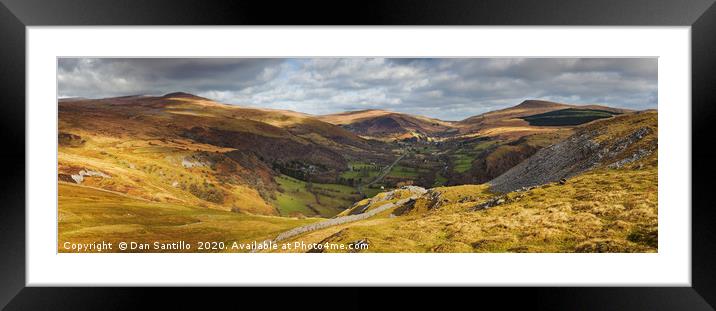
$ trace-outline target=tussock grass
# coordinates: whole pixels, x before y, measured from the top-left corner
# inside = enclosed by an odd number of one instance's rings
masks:
[[[471,207],[493,196],[484,185],[471,185],[435,188],[438,200],[430,200],[428,194],[417,200],[415,208],[404,216],[392,217],[386,216],[378,222],[360,222],[319,231],[295,239],[310,242],[329,242],[346,243],[362,239],[371,240],[368,252],[656,252],[658,247],[657,210],[657,165],[648,165],[638,169],[600,169],[572,178],[564,185],[550,184],[527,191],[507,194],[507,203],[480,211],[470,211]]]

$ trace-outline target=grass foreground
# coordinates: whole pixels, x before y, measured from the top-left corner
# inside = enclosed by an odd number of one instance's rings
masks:
[[[98,189],[64,183],[59,183],[58,252],[66,252],[65,243],[96,243],[102,241],[116,245],[121,242],[154,243],[171,243],[182,241],[193,244],[190,250],[166,250],[170,252],[215,252],[230,251],[241,252],[246,250],[229,248],[233,242],[242,243],[260,242],[288,229],[320,220],[319,218],[310,218],[302,219],[282,217],[253,215],[220,210],[169,203],[150,202]],[[199,250],[196,245],[200,242],[223,242],[228,248]],[[136,252],[158,252],[162,250],[143,250],[137,249]],[[117,252],[116,248],[109,252]]]
[[[509,193],[504,199],[505,203],[485,210],[473,210],[478,204],[495,196],[487,190],[487,185],[471,185],[433,188],[437,195],[420,197],[409,212],[400,216],[391,216],[391,212],[364,221],[323,229],[300,236],[295,239],[308,243],[351,243],[355,241],[365,241],[370,245],[366,252],[522,252],[540,253],[589,252],[656,252],[658,248],[657,203],[657,168],[655,157],[651,164],[641,168],[599,169],[570,179],[566,184],[552,183],[526,191]]]

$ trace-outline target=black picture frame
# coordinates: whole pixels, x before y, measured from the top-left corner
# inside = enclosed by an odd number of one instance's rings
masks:
[[[532,1],[528,0],[452,1],[409,0],[377,2],[300,1],[281,3],[270,1],[214,1],[60,0],[0,0],[0,111],[3,121],[0,125],[0,156],[4,164],[0,180],[3,203],[0,207],[0,306],[9,310],[64,309],[79,310],[132,309],[144,306],[142,299],[160,300],[163,307],[177,306],[184,307],[193,304],[188,297],[214,297],[219,292],[214,289],[195,289],[175,288],[170,290],[127,288],[46,288],[25,286],[25,171],[27,163],[25,159],[25,58],[26,54],[25,35],[27,26],[158,25],[538,25],[691,26],[692,132],[691,142],[692,188],[691,206],[692,224],[692,287],[568,288],[485,288],[469,290],[468,299],[499,300],[502,306],[528,306],[533,309],[604,310],[713,310],[716,303],[716,230],[713,225],[716,215],[710,199],[716,170],[710,162],[716,155],[709,146],[716,99],[716,7],[713,0],[680,1],[676,0],[552,0]],[[341,304],[341,308],[372,305],[369,301],[355,298],[365,297],[364,289],[322,289],[321,305]],[[283,303],[291,305],[315,294],[315,289],[294,290],[271,302],[272,307]],[[412,303],[441,306],[460,300],[436,301],[415,291]],[[276,293],[273,289],[241,289],[243,299],[256,299],[259,294]],[[405,299],[399,299],[398,304],[405,305]]]

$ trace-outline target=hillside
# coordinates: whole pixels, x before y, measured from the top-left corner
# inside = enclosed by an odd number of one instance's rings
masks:
[[[63,182],[109,190],[152,201],[181,203],[254,214],[293,216],[333,216],[366,195],[373,195],[383,188],[411,184],[427,187],[435,186],[483,183],[498,176],[541,149],[569,136],[574,126],[543,127],[526,125],[527,130],[518,133],[501,125],[516,121],[527,122],[516,117],[569,106],[545,101],[527,101],[514,107],[487,114],[491,130],[477,136],[460,134],[464,125],[425,117],[378,110],[366,110],[316,117],[298,112],[226,105],[192,94],[178,92],[159,96],[134,95],[102,99],[71,98],[59,100],[58,179]]]
[[[596,111],[601,111],[617,114],[627,112],[626,110],[596,105],[578,106],[540,100],[527,100],[515,106],[478,115],[456,122],[382,110],[361,110],[321,116],[316,117],[323,121],[340,126],[360,136],[378,140],[388,141],[412,139],[430,141],[434,140],[441,141],[451,138],[460,137],[491,137],[511,140],[533,134],[554,132],[556,128],[545,127],[538,124],[533,124],[523,119],[533,116],[565,109],[586,109]],[[581,124],[591,120],[566,125],[572,126]],[[558,128],[563,124],[557,124]]]
[[[214,241],[248,243],[269,238],[294,227],[316,222],[315,218],[301,219],[254,215],[204,208],[189,204],[148,201],[119,193],[68,183],[60,183],[58,191],[58,252],[66,252],[61,241],[71,241],[75,243],[95,243],[100,236],[103,241],[116,245],[120,242],[125,241],[172,243],[178,241],[183,241],[194,244],[191,250],[165,250],[171,252],[210,252],[229,251],[215,249],[197,250],[197,242]],[[131,252],[159,252],[156,250],[142,250],[138,249]],[[234,248],[234,252],[247,251]]]
[[[379,110],[358,111],[326,116],[314,116],[299,112],[228,105],[195,95],[179,92],[158,96],[135,95],[101,99],[69,98],[58,101],[58,222],[60,240],[90,241],[100,235],[109,241],[131,239],[244,242],[268,240],[353,243],[360,240],[371,244],[370,252],[503,251],[569,252],[574,251],[656,251],[657,112],[633,112],[599,106],[581,107],[541,101],[526,101],[517,106],[454,122]]]
[[[424,190],[413,187],[405,187],[361,201],[335,218],[288,231],[277,236],[281,241],[325,244],[368,245],[368,249],[360,250],[320,249],[313,252],[357,251],[370,252],[656,252],[658,247],[657,213],[658,208],[657,117],[656,112],[644,112],[593,122],[567,139],[559,149],[568,146],[585,152],[583,157],[566,157],[551,148],[544,149],[525,161],[525,166],[541,168],[522,172],[522,163],[499,178],[512,187],[521,186],[505,194],[494,192],[495,185],[487,184],[440,187]],[[548,179],[535,179],[535,183],[522,185],[522,173],[529,180],[547,171],[551,165],[556,165],[558,172],[566,168],[572,175],[564,182],[553,182]]]
[[[496,197],[483,186],[458,186],[429,189],[428,194],[406,204],[395,206],[371,218],[301,234],[285,241],[290,242],[300,241],[307,243],[355,243],[360,241],[369,245],[367,252],[656,252],[658,247],[657,220],[657,167],[645,167],[640,170],[630,169],[622,171],[597,170],[577,176],[565,185],[553,183],[531,189],[527,191],[510,193],[505,197]],[[497,205],[483,208],[490,201]]]
[[[457,122],[450,122],[382,110],[368,110],[354,111],[317,117],[322,120],[338,125],[364,138],[402,144],[409,152],[398,167],[402,171],[389,174],[384,180],[387,187],[407,183],[425,187],[483,183],[493,179],[532,155],[540,149],[560,141],[573,133],[576,128],[592,121],[630,112],[622,109],[594,105],[578,106],[539,100],[527,100],[515,106],[479,115]],[[378,170],[363,173],[367,177],[378,175]],[[365,167],[364,161],[359,167]]]
[[[504,109],[494,111],[465,119],[456,123],[459,128],[462,135],[475,136],[496,136],[504,138],[513,139],[536,133],[549,133],[554,131],[560,126],[572,126],[579,125],[595,119],[586,119],[581,122],[576,122],[564,124],[553,124],[557,126],[544,126],[541,124],[529,123],[529,118],[560,110],[571,109],[583,109],[608,112],[614,114],[629,113],[629,110],[596,105],[579,106],[540,100],[527,100],[515,106]]]
[[[586,109],[568,108],[566,109],[558,110],[520,118],[526,121],[531,125],[536,126],[572,126],[587,123],[595,120],[612,117],[617,114],[607,111],[602,110]]]
[[[620,116],[581,128],[576,133],[565,140],[541,150],[531,157],[489,182],[493,191],[502,192],[513,191],[522,187],[527,187],[557,181],[563,178],[569,178],[584,171],[605,165],[616,167],[627,165],[654,154],[657,149],[657,113],[653,112],[642,113]]]
[[[346,169],[350,158],[361,158],[387,162],[395,158],[390,149],[378,142],[363,139],[344,129],[301,114],[226,105],[186,93],[172,93],[161,97],[133,96],[94,100],[60,100],[59,107],[58,179],[63,182],[108,190],[155,202],[180,203],[255,214],[278,215],[289,214],[293,210],[304,215],[333,215],[353,203],[358,195],[349,187],[321,187],[320,183],[333,182]],[[279,177],[287,175],[317,184],[300,184],[294,191],[307,193],[303,202],[285,202],[280,195],[285,192]]]
[[[374,139],[387,141],[400,140],[430,140],[435,137],[442,137],[447,136],[456,129],[451,122],[426,117],[388,111],[382,110],[361,110],[328,115],[318,116],[318,119],[330,123],[341,126],[354,133],[360,136]]]

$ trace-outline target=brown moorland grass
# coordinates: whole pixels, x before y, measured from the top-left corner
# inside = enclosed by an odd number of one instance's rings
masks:
[[[233,242],[243,243],[260,242],[288,229],[320,220],[316,218],[301,219],[282,217],[250,215],[198,207],[174,203],[162,203],[145,201],[134,198],[105,191],[72,184],[60,183],[58,202],[58,252],[66,252],[63,246],[65,242],[78,243],[94,243],[103,241],[114,244],[115,252],[118,242],[159,243],[172,243],[180,241],[191,243],[193,247],[187,252],[197,252],[197,242],[225,242],[228,248]],[[244,250],[225,249],[226,252],[239,252]]]

